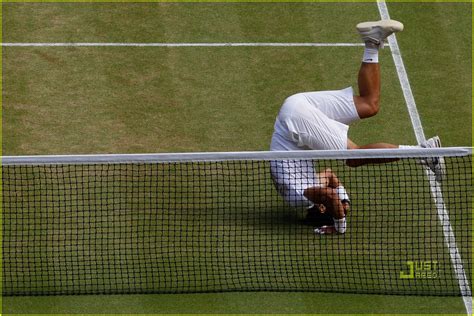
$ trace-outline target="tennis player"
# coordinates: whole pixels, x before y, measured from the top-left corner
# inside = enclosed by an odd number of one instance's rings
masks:
[[[401,146],[385,143],[378,143],[359,146],[348,138],[349,125],[356,121],[374,116],[379,112],[380,106],[379,102],[381,85],[380,80],[379,49],[383,48],[384,40],[393,33],[402,31],[404,26],[400,22],[393,20],[382,20],[380,21],[359,23],[356,27],[365,45],[361,66],[358,75],[358,83],[359,95],[354,95],[352,87],[346,88],[342,90],[299,93],[288,97],[284,102],[276,119],[270,149],[274,151],[284,151],[308,149],[317,150],[333,150],[420,147],[418,146]],[[286,160],[284,161],[272,161],[271,166],[272,177],[279,192],[291,206],[305,206],[312,210],[324,209],[333,217],[334,225],[327,229],[316,228],[315,232],[320,234],[333,232],[344,233],[346,229],[346,223],[345,214],[348,208],[349,196],[340,182],[335,186],[326,181],[327,177],[315,171],[312,161],[304,160]],[[355,167],[372,163],[387,163],[398,159],[358,159],[347,160],[346,164],[351,167]],[[439,159],[434,158],[423,162],[436,173],[437,180],[443,175]],[[439,137],[434,137],[421,144],[421,147],[441,147]]]

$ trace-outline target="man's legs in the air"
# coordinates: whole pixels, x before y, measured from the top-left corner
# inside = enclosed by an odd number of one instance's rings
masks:
[[[381,21],[359,23],[356,27],[365,45],[364,53],[361,66],[358,75],[358,80],[359,96],[355,96],[354,100],[358,114],[361,119],[367,118],[373,116],[378,113],[379,109],[380,93],[381,86],[380,79],[380,66],[378,62],[378,55],[379,49],[383,47],[383,41],[393,33],[403,31],[403,24],[397,21],[391,20],[383,20]]]
[[[361,37],[365,44],[365,48],[362,63],[358,76],[358,80],[359,96],[354,96],[354,101],[358,114],[361,119],[367,118],[376,115],[380,108],[380,66],[378,62],[378,50],[383,47],[383,41],[391,34],[403,30],[403,24],[397,21],[391,20],[384,20],[373,22],[365,22],[357,24],[357,29]],[[427,140],[419,146],[400,146],[387,143],[377,143],[360,146],[348,139],[347,149],[370,149],[393,148],[402,148],[417,147],[436,148],[441,147],[440,139],[436,136]],[[437,180],[440,181],[444,173],[444,162],[442,158],[423,159],[421,162],[433,171],[436,175]],[[386,163],[396,161],[399,159],[355,159],[347,161],[347,165],[353,167],[374,163]]]
[[[360,118],[363,119],[376,115],[380,108],[380,91],[381,87],[380,72],[380,66],[378,62],[378,51],[383,45],[384,39],[393,33],[398,32],[403,30],[403,24],[397,21],[391,20],[384,20],[382,21],[358,23],[357,28],[365,44],[364,53],[361,66],[358,75],[358,81],[359,95],[354,97],[355,106]],[[378,143],[359,146],[350,140],[348,140],[347,149],[364,149],[387,148],[399,148],[395,145],[386,143]],[[385,163],[398,160],[396,159],[357,159],[347,161],[348,165],[354,167],[371,163]]]

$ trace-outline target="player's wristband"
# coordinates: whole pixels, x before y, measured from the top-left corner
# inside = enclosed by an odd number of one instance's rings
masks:
[[[333,219],[334,221],[334,226],[337,232],[343,234],[345,233],[346,229],[346,220],[344,216],[343,218],[339,219]]]
[[[346,190],[343,186],[339,186],[335,189],[338,196],[341,201],[342,202],[346,202],[350,204],[350,198]]]

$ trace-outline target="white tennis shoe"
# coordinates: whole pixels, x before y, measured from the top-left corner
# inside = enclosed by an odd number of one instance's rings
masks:
[[[420,162],[434,172],[436,181],[441,182],[444,178],[446,171],[445,161],[443,157],[431,157],[425,158],[420,160]],[[422,148],[441,148],[441,142],[438,136],[434,136],[420,144]]]
[[[379,48],[383,48],[383,44],[385,39],[393,33],[403,31],[404,27],[403,23],[393,20],[382,20],[378,21],[364,22],[357,24],[356,28],[362,39],[365,43],[369,43]]]

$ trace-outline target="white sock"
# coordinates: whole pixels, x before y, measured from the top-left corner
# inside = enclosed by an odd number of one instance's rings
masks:
[[[346,220],[344,216],[342,219],[333,219],[334,221],[334,226],[337,232],[342,234],[345,233],[346,229]]]
[[[378,50],[377,48],[365,47],[363,57],[362,62],[367,63],[378,63]]]

